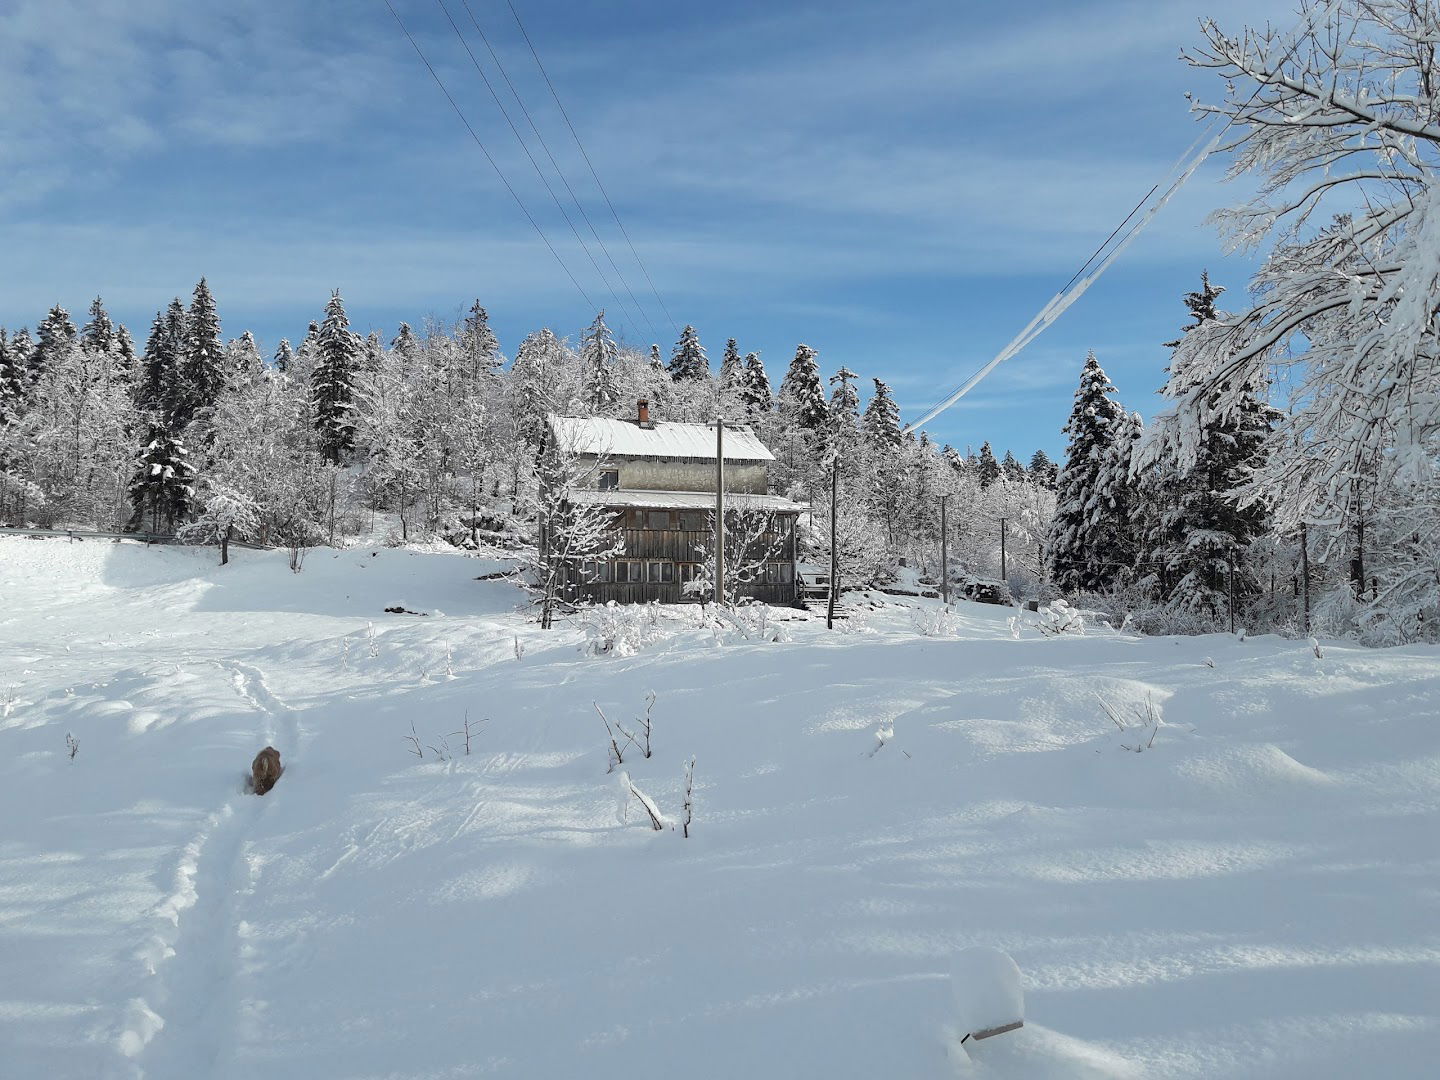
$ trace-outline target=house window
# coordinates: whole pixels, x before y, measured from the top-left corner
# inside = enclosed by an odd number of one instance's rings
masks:
[[[586,580],[592,583],[600,583],[609,582],[611,575],[611,568],[609,563],[604,561],[595,561],[586,564]]]
[[[792,584],[794,581],[794,564],[787,562],[781,562],[776,564],[778,582],[782,584]]]
[[[675,564],[668,562],[653,561],[648,564],[649,570],[649,582],[654,583],[673,583],[675,579]]]
[[[643,564],[634,563],[626,561],[616,561],[615,566],[615,582],[620,583],[629,583],[637,581],[643,581]]]
[[[644,527],[649,530],[663,531],[670,529],[670,512],[666,510],[650,510],[645,513],[645,520]]]
[[[680,528],[687,532],[701,532],[708,531],[708,515],[699,511],[685,511],[680,513]]]
[[[598,489],[602,491],[615,490],[619,488],[619,474],[618,470],[602,470],[599,474],[599,478]]]

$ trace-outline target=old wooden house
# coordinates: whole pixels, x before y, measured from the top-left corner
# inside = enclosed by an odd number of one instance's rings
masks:
[[[582,479],[566,492],[567,501],[602,508],[610,514],[609,529],[623,538],[623,553],[603,560],[584,560],[557,568],[564,576],[563,591],[567,598],[597,601],[676,603],[697,597],[692,581],[709,581],[713,556],[717,469],[716,432],[714,425],[651,421],[646,401],[640,401],[634,420],[548,415],[546,436],[578,465],[574,474]],[[769,467],[775,458],[748,427],[727,427],[724,434],[724,474],[727,582],[741,596],[784,605],[796,601],[797,517],[804,508],[791,500],[769,494]]]

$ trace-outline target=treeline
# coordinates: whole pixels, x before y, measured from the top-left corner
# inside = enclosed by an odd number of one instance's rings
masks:
[[[772,489],[817,506],[816,520],[827,524],[831,463],[838,459],[841,556],[851,579],[884,580],[901,561],[938,573],[940,498],[948,500],[951,544],[959,566],[977,577],[998,575],[1001,518],[1008,529],[1007,570],[1034,583],[1053,506],[1057,467],[1040,450],[1023,466],[1010,452],[998,461],[988,442],[967,455],[903,430],[887,384],[875,378],[863,398],[859,376],[844,368],[823,379],[816,350],[800,344],[776,388],[759,356],[727,341],[717,371],[693,327],[685,327],[666,359],[658,345],[639,350],[616,341],[601,312],[573,345],[547,328],[526,336],[508,361],[478,301],[458,324],[401,325],[391,339],[353,334],[338,291],[296,346],[282,339],[267,361],[250,332],[225,341],[215,298],[203,279],[187,305],[177,298],[157,314],[140,353],[97,298],[79,330],[62,307],[52,308],[35,333],[0,331],[0,521],[254,540],[297,548],[371,533],[377,521],[392,523],[398,541],[439,536],[460,544],[524,535],[540,497],[534,469],[545,413],[631,417],[643,397],[659,420],[748,422],[776,453]],[[829,547],[824,524],[808,537],[817,550]]]

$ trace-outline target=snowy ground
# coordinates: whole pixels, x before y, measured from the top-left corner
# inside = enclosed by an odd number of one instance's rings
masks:
[[[1011,637],[1007,610],[962,604],[953,637],[918,635],[906,600],[889,599],[866,633],[828,634],[815,622],[788,624],[794,641],[757,645],[670,623],[665,638],[628,659],[583,655],[575,626],[541,635],[507,582],[474,580],[502,564],[450,555],[314,551],[297,577],[279,555],[243,551],[222,571],[210,552],[0,539],[0,743],[9,776],[0,793],[0,1072],[8,1078],[366,1078],[977,1077],[1018,1079],[1430,1077],[1440,1054],[1440,830],[1440,653],[1265,640]],[[1023,1030],[958,1051],[948,973],[954,953],[973,944],[1004,948],[1024,972],[1027,1018]],[[634,783],[676,816],[685,759],[697,757],[694,836],[650,831],[637,805],[622,825],[595,702],[627,722],[655,690],[655,757],[625,762]],[[404,735],[436,745],[467,713],[486,722],[469,756],[415,758]],[[288,771],[269,797],[244,796],[241,774],[267,741],[281,749]],[[1164,725],[1150,731],[1117,731],[1098,699],[1125,713],[1154,702]],[[396,603],[429,616],[385,615]]]

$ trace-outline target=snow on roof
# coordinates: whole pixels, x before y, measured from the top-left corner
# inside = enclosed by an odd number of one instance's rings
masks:
[[[567,496],[574,502],[592,505],[665,509],[700,509],[713,511],[715,504],[715,493],[635,490],[608,490],[604,491],[574,491]],[[726,505],[728,510],[756,509],[760,510],[798,512],[806,508],[782,496],[726,493]]]
[[[716,436],[712,425],[656,421],[652,427],[644,428],[629,420],[560,416],[549,414],[546,422],[569,453],[603,456],[678,458],[714,460]],[[724,439],[725,461],[766,462],[774,460],[774,456],[747,427],[727,428]]]

